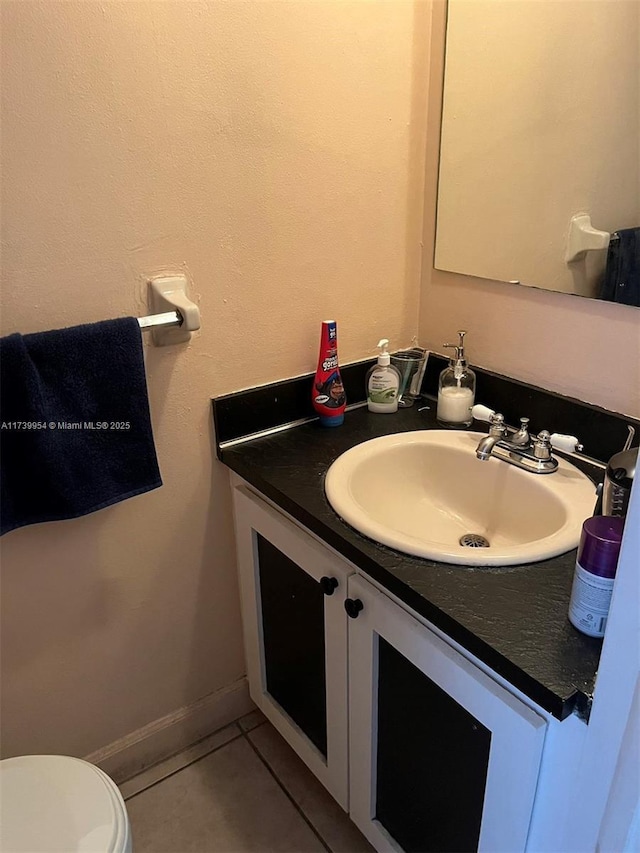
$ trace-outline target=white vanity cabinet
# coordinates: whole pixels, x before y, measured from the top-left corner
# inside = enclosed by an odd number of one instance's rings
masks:
[[[526,849],[548,720],[499,683],[316,539],[242,485],[235,486],[234,499],[245,644],[251,696],[261,710],[339,802],[378,851],[484,851],[512,853]]]

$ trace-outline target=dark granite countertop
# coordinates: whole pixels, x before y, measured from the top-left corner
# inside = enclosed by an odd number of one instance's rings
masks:
[[[408,556],[371,541],[340,520],[326,500],[323,487],[326,470],[341,453],[355,445],[378,436],[411,430],[436,428],[434,405],[427,401],[432,410],[419,412],[417,406],[391,415],[370,414],[365,407],[348,412],[343,426],[329,430],[313,422],[221,449],[221,461],[355,565],[560,720],[574,711],[587,715],[601,649],[601,640],[590,638],[575,630],[566,617],[576,556],[575,551],[539,563],[497,568],[456,566]]]

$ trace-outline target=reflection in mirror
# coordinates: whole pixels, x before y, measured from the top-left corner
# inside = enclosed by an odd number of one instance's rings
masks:
[[[435,261],[438,269],[640,306],[640,3],[631,0],[449,0],[448,10]],[[603,233],[599,239],[578,233],[573,252],[568,253],[570,222],[576,214],[590,214],[592,228]],[[595,241],[601,248],[585,249]]]

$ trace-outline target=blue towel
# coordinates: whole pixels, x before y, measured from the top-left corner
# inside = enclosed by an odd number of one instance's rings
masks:
[[[0,339],[0,534],[30,524],[78,517],[161,486],[150,420],[140,327],[134,317],[23,336],[17,333]]]
[[[605,272],[600,293],[600,299],[628,305],[640,307],[640,227],[619,230],[613,235],[609,246]]]

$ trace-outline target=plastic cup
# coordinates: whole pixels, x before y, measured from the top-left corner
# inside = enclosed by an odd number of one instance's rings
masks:
[[[390,362],[400,372],[400,382],[398,400],[398,405],[403,408],[412,406],[419,396],[425,369],[428,352],[421,348],[416,347],[391,354]]]

